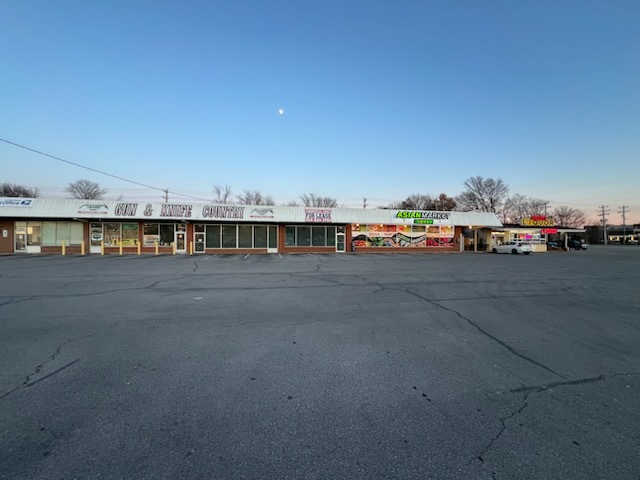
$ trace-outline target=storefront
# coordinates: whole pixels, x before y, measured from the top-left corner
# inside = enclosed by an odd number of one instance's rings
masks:
[[[544,252],[548,251],[550,245],[557,245],[558,248],[566,248],[569,239],[573,236],[578,236],[585,233],[586,229],[570,228],[557,225],[553,217],[540,215],[523,218],[520,224],[505,224],[501,227],[493,229],[491,235],[491,245],[499,245],[508,242],[523,242],[531,244],[534,252]]]
[[[129,254],[206,254],[229,253],[278,253],[383,252],[462,251],[471,244],[473,250],[479,251],[478,246],[489,242],[491,230],[502,226],[495,214],[478,212],[456,212],[274,206],[255,206],[124,202],[42,199],[0,198],[0,253]]]

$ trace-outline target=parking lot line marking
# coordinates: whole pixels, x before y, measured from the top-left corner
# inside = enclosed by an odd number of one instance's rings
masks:
[[[244,256],[244,259],[248,258],[251,254],[248,254]]]

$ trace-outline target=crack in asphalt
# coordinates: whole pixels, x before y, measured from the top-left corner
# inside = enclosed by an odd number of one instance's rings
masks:
[[[626,372],[628,373],[602,374],[595,377],[591,377],[575,380],[569,380],[562,382],[555,382],[541,385],[520,387],[509,391],[511,393],[525,393],[520,406],[508,415],[499,418],[501,426],[499,431],[480,452],[475,459],[485,462],[484,457],[487,453],[500,438],[504,433],[506,429],[506,422],[520,414],[528,407],[529,396],[533,394],[537,394],[556,387],[567,386],[576,386],[599,382],[612,378],[624,376],[633,376],[640,375],[640,372]],[[475,460],[471,459],[468,464]]]
[[[621,373],[606,375],[605,373],[595,377],[589,377],[577,380],[570,380],[563,382],[555,382],[541,385],[531,386],[525,386],[510,390],[510,393],[516,393],[529,392],[538,393],[543,391],[549,389],[561,386],[566,386],[579,385],[597,382],[612,378],[623,376],[631,376],[640,375],[640,372],[628,372],[626,373]]]
[[[40,373],[45,366],[55,360],[57,356],[61,353],[62,347],[68,344],[85,338],[92,337],[92,334],[88,334],[77,338],[68,339],[56,347],[54,352],[49,359],[36,366],[33,373],[28,374],[23,382],[12,389],[0,395],[0,400],[17,391],[24,388],[28,388],[66,369],[79,361],[81,359],[77,359],[50,373],[42,377],[32,381],[32,377]]]
[[[411,291],[407,287],[401,291],[403,291],[420,299],[430,304],[440,308],[446,311],[454,314],[466,322],[488,338],[494,341],[514,355],[565,380],[569,380],[566,377],[547,366],[520,352],[504,341],[486,331],[475,322],[458,311],[440,304],[433,300],[427,298],[421,295]]]

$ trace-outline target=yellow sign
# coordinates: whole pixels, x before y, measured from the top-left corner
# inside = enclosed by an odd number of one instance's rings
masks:
[[[540,215],[536,215],[538,216],[534,216],[523,218],[522,223],[523,226],[540,227],[548,227],[556,225],[555,220],[551,217]]]

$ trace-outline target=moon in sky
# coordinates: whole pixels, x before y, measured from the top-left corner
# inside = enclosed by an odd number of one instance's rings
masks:
[[[279,115],[283,115],[284,113],[284,109],[280,108],[279,110],[278,108],[278,113]]]

